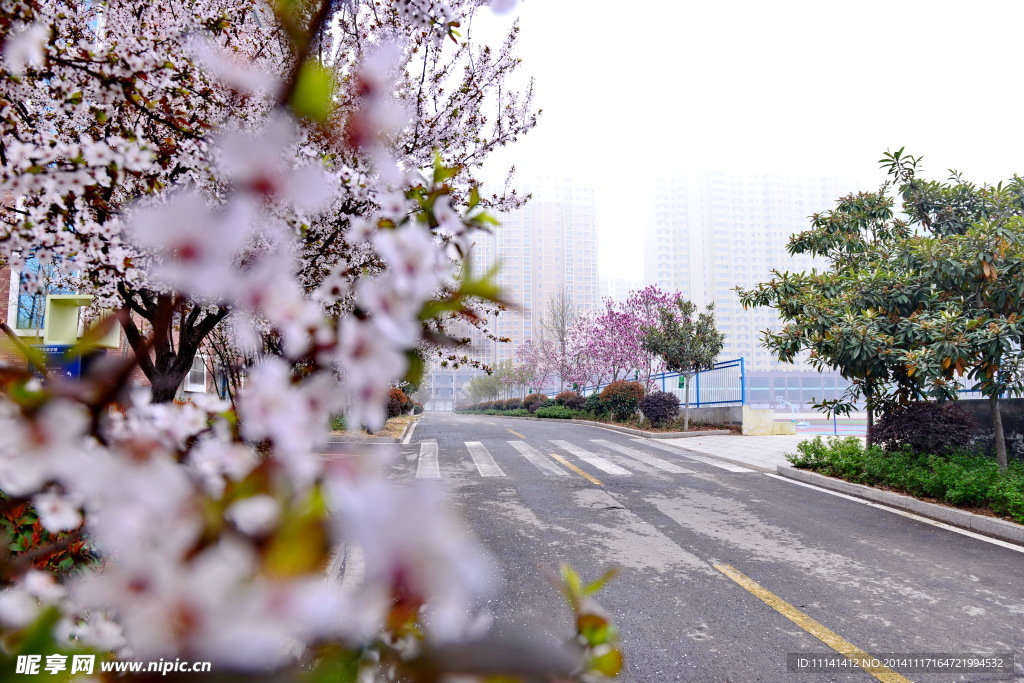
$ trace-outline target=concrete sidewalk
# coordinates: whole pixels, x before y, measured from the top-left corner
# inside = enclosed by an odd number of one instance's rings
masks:
[[[803,441],[813,439],[813,435],[802,434],[794,435],[758,436],[744,436],[732,434],[660,440],[682,449],[758,467],[775,472],[778,465],[790,465],[784,455],[797,452],[797,444]]]

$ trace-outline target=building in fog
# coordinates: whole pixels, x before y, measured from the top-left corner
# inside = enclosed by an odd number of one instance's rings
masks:
[[[549,300],[564,290],[577,311],[593,310],[600,304],[601,296],[597,267],[597,233],[595,192],[593,188],[576,184],[567,178],[549,178],[523,184],[523,192],[532,194],[532,199],[519,209],[501,217],[501,225],[490,235],[480,235],[476,241],[475,269],[488,269],[496,260],[502,264],[498,280],[506,294],[520,309],[505,312],[488,321],[487,328],[497,336],[511,338],[511,343],[498,343],[486,340],[482,334],[471,334],[474,342],[469,354],[487,363],[513,358],[516,347],[537,335]]]
[[[762,329],[779,326],[777,317],[771,309],[742,310],[734,287],[749,288],[770,278],[771,269],[799,271],[823,264],[806,256],[791,257],[784,249],[791,235],[809,228],[809,216],[833,208],[837,199],[858,189],[856,182],[836,177],[802,177],[773,173],[697,172],[681,170],[656,180],[653,213],[645,240],[644,282],[672,291],[679,291],[699,305],[715,302],[717,327],[726,334],[722,359],[744,357],[749,371],[785,371],[808,370],[806,365],[779,364],[759,343]]]
[[[642,280],[633,278],[611,277],[600,277],[600,296],[601,300],[610,299],[616,302],[623,302],[628,298],[631,293],[642,289],[644,285]]]

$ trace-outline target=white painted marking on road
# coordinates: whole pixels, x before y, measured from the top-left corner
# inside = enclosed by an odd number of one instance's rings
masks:
[[[409,430],[406,434],[402,441],[403,444],[408,444],[411,442],[412,436],[417,426],[419,421],[418,420],[413,422]]]
[[[357,590],[363,582],[366,573],[365,554],[363,550],[360,546],[353,544],[348,544],[346,549],[339,588],[339,590],[346,592],[353,592]]]
[[[438,447],[436,442],[425,442],[421,444],[416,475],[416,478],[440,478],[438,458]]]
[[[568,476],[567,472],[555,464],[548,458],[538,451],[525,443],[521,441],[509,441],[509,443],[545,475],[557,475]]]
[[[819,487],[808,483],[795,480],[773,473],[765,473],[766,475],[775,479],[807,488],[862,504],[885,511],[966,536],[1006,548],[1017,552],[1024,553],[1024,547],[947,524],[909,512],[839,492]]]
[[[583,449],[571,443],[560,440],[551,440],[552,443],[593,466],[607,473],[618,475],[631,476],[631,472],[597,455]]]
[[[502,476],[506,476],[490,454],[481,442],[465,442],[471,456],[481,476],[487,477]]]
[[[658,468],[671,473],[684,474],[693,474],[693,471],[685,469],[661,459],[647,454],[629,447],[618,445],[608,441],[595,439],[591,441],[603,447],[611,449],[630,457]]]
[[[711,457],[689,452],[685,452],[674,446],[647,439],[638,438],[631,440],[653,447],[668,451],[685,458],[700,462],[732,472],[753,473],[755,470],[719,460]]]

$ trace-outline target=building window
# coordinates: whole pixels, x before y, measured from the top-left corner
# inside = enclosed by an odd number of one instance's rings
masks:
[[[204,358],[197,354],[192,363],[191,368],[186,378],[184,390],[190,392],[194,392],[205,393],[207,386],[207,370]]]
[[[51,263],[43,265],[34,255],[28,258],[17,277],[16,318],[16,328],[22,330],[42,330],[45,324],[45,308],[47,295],[64,294],[73,294],[73,291],[60,285],[62,277],[56,265]]]

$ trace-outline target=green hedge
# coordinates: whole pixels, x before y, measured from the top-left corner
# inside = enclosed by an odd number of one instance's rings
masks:
[[[907,452],[887,452],[878,447],[866,448],[860,440],[853,437],[831,438],[826,442],[819,436],[813,440],[799,443],[797,454],[787,455],[787,459],[796,467],[866,485],[885,485],[915,496],[932,498],[955,506],[987,508],[997,514],[1007,516],[1024,525],[1024,462],[1012,461],[1008,472],[1000,473],[994,459],[983,455],[962,453],[945,456],[925,455]]]
[[[578,417],[578,412],[563,406],[554,405],[545,407],[538,408],[535,414],[538,418],[570,419]]]

